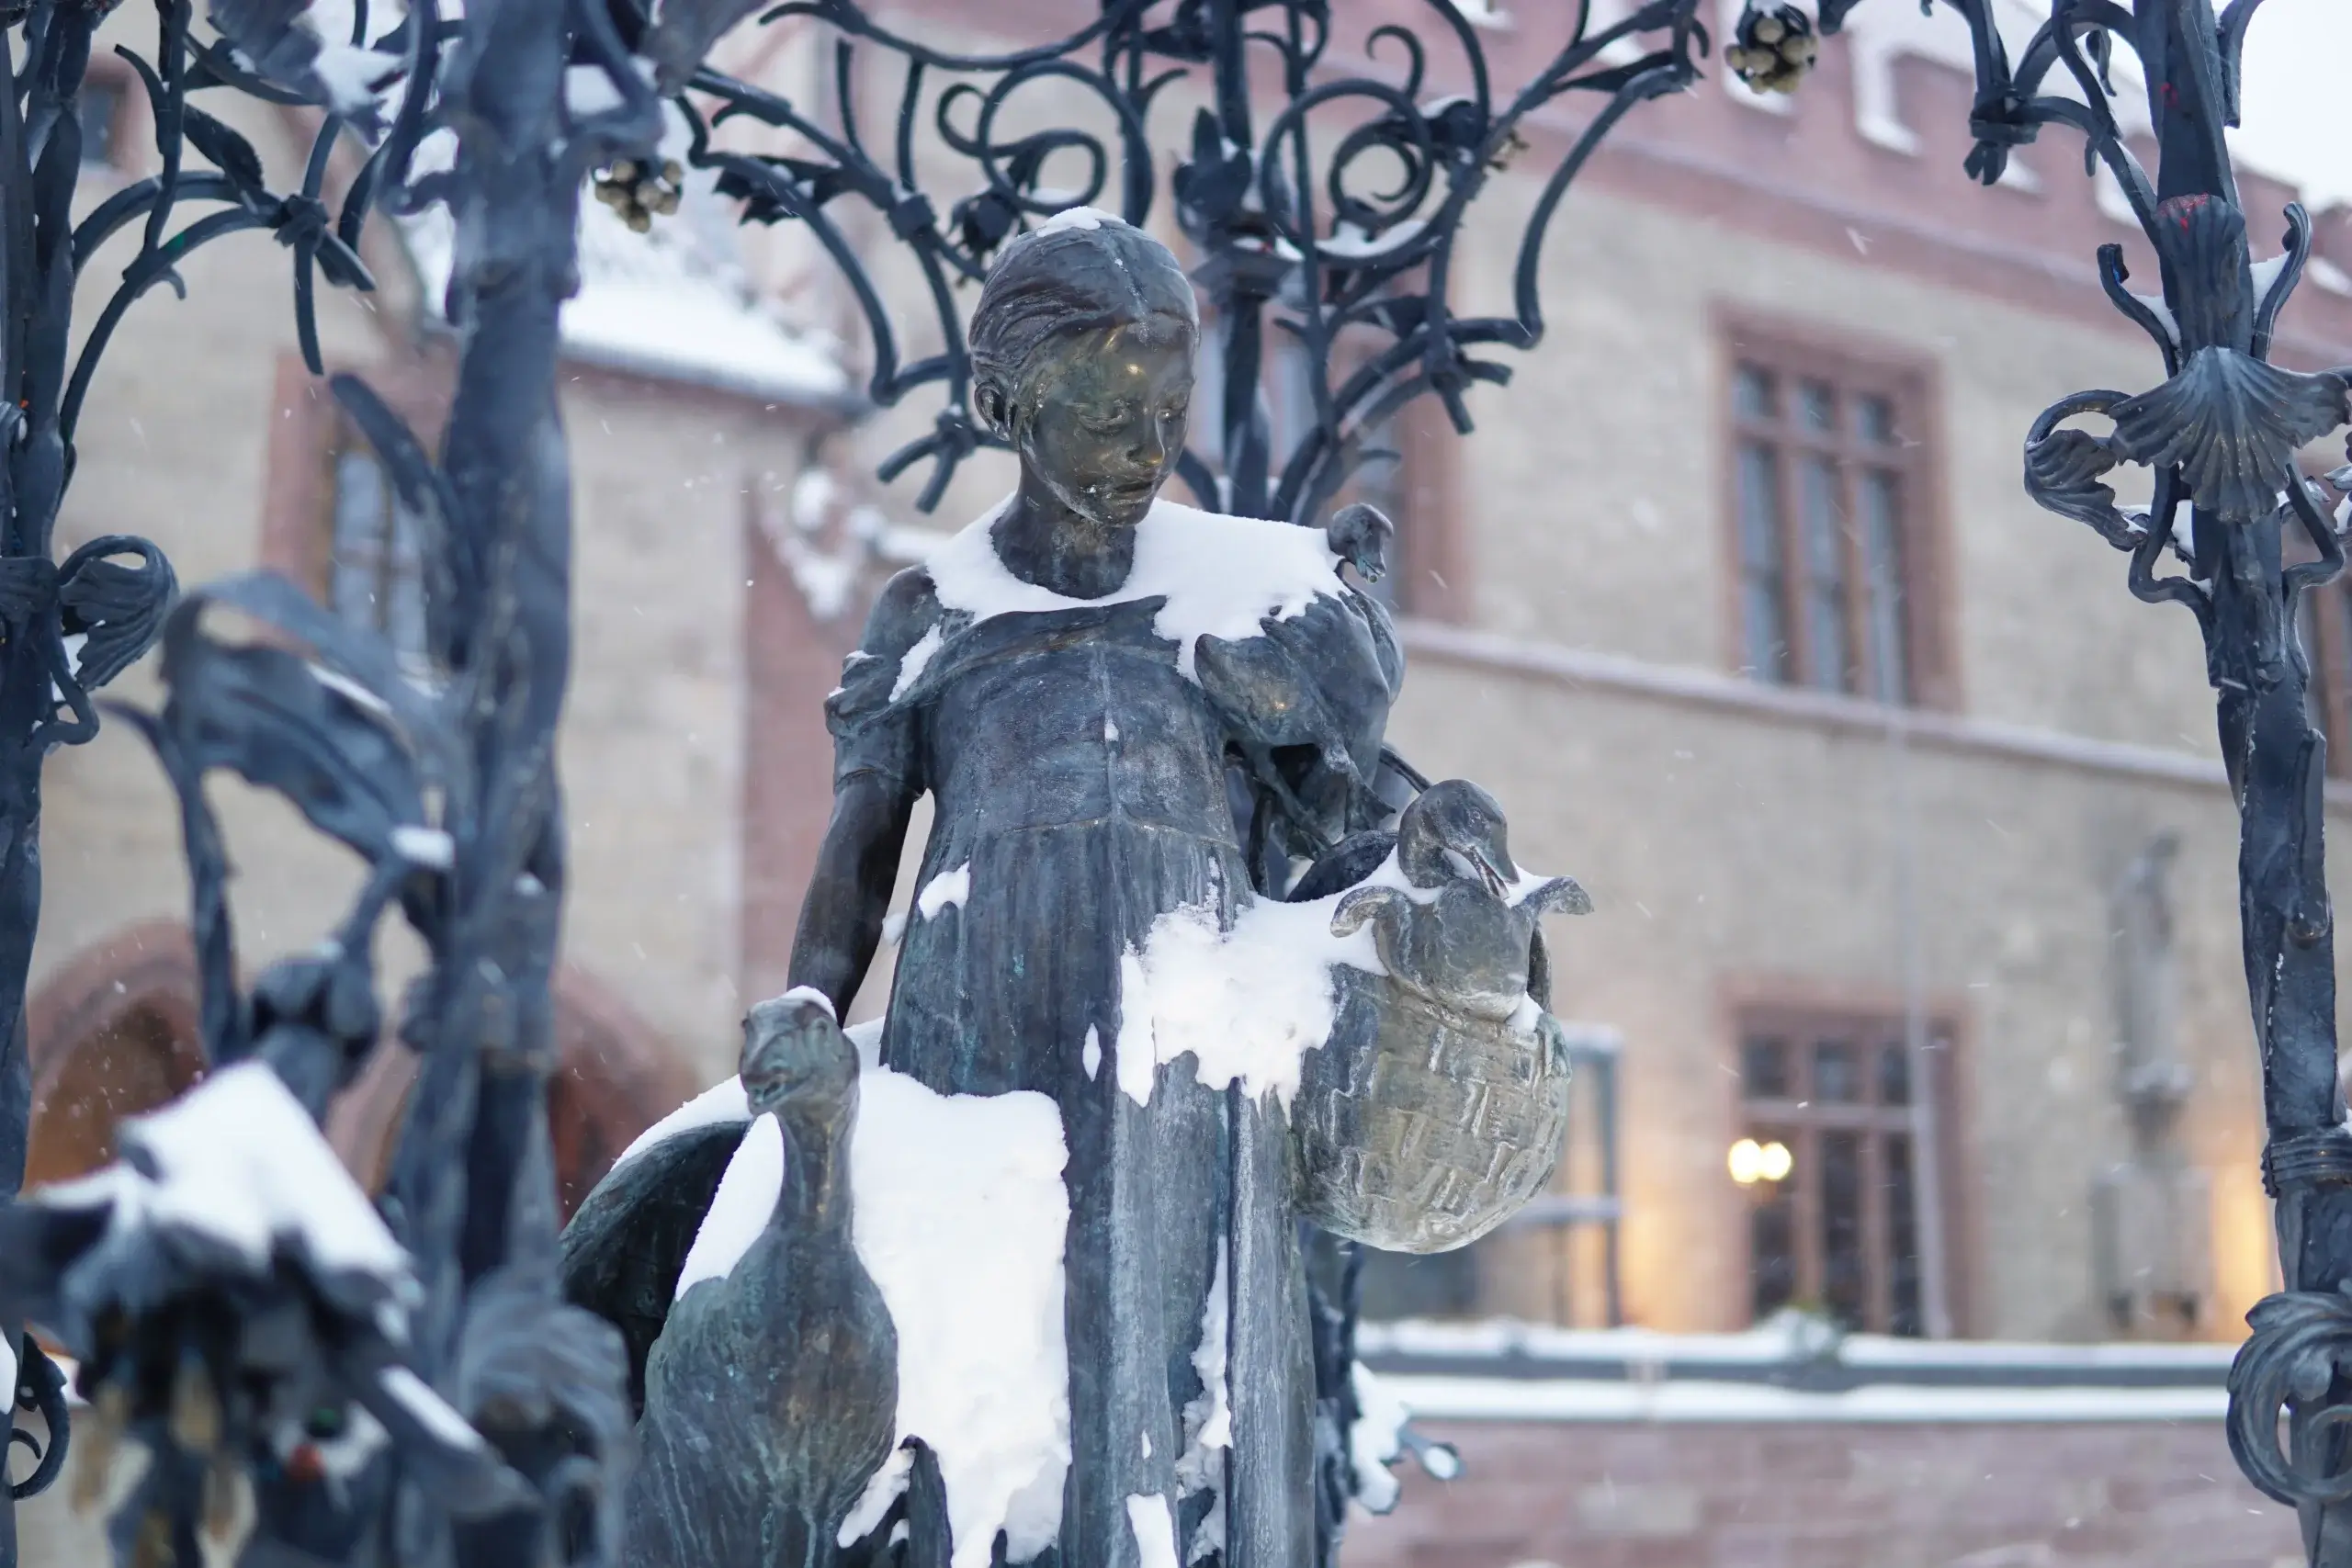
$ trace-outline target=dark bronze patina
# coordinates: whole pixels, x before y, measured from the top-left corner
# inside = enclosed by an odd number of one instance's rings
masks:
[[[936,803],[920,882],[957,872],[970,894],[909,926],[879,1044],[882,1065],[944,1094],[1043,1093],[1059,1107],[1069,1154],[1065,1317],[1072,1452],[1053,1564],[1135,1568],[1144,1561],[1129,1499],[1173,1504],[1180,1562],[1214,1556],[1235,1568],[1306,1568],[1319,1550],[1317,1470],[1346,1451],[1318,1367],[1298,1228],[1330,1195],[1354,1192],[1378,1217],[1340,1228],[1378,1245],[1431,1250],[1469,1241],[1536,1190],[1556,1157],[1565,1066],[1527,994],[1537,913],[1581,900],[1565,882],[1521,899],[1498,806],[1471,784],[1442,784],[1405,810],[1400,845],[1379,791],[1385,712],[1403,671],[1384,611],[1337,577],[1297,615],[1267,616],[1253,637],[1195,637],[1192,673],[1155,622],[1165,598],[1125,596],[1143,523],[1182,448],[1198,336],[1191,288],[1164,246],[1110,218],[1055,224],[1008,247],[974,314],[975,405],[1022,457],[1020,490],[987,525],[995,558],[1012,577],[1068,602],[1039,612],[951,607],[927,569],[910,568],[886,589],[828,710],[837,747],[836,809],[799,923],[791,979],[845,1010],[873,963],[915,799]],[[1121,964],[1171,910],[1204,906],[1228,924],[1272,886],[1266,862],[1319,849],[1342,923],[1393,915],[1393,976],[1351,971],[1342,1028],[1310,1075],[1303,1137],[1280,1100],[1203,1086],[1191,1057],[1158,1065],[1142,1101],[1101,1055],[1126,1040]],[[768,1362],[805,1354],[820,1293],[842,1289],[838,1250],[804,1266],[693,1288],[652,1342],[644,1420],[663,1480],[631,1493],[643,1538],[671,1543],[649,1561],[753,1566],[738,1518],[678,1480],[670,1410],[696,1410],[677,1430],[735,1432],[767,1475],[873,1448],[789,1427],[808,1421],[870,1434],[888,1427],[889,1379],[854,1389],[829,1376],[821,1407],[780,1398],[740,1419],[711,1415],[749,1378],[817,1386]],[[567,1245],[576,1295],[641,1336],[668,1280],[613,1291],[614,1251],[667,1259],[718,1168],[697,1149],[741,1130],[686,1134],[634,1162],[590,1199]],[[1205,1389],[1196,1351],[1221,1323],[1231,1446],[1203,1448]],[[1379,569],[1386,521],[1358,508],[1333,521],[1333,549]],[[1385,887],[1336,896],[1381,866],[1394,847],[1432,890],[1426,908]],[[835,1031],[804,1001],[809,1037]]]

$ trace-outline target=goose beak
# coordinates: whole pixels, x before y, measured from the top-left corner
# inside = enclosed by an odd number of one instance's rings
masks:
[[[1507,897],[1508,891],[1517,880],[1516,868],[1505,858],[1499,858],[1483,845],[1474,852],[1472,858],[1479,877],[1490,893],[1499,898]]]

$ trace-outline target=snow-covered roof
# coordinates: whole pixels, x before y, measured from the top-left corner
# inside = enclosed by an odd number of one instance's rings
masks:
[[[831,344],[787,325],[752,288],[736,254],[734,205],[715,189],[715,175],[688,168],[678,210],[639,235],[606,205],[583,195],[579,247],[580,288],[562,309],[561,333],[566,354],[586,363],[798,405],[850,405],[855,394]],[[432,309],[441,310],[453,263],[454,224],[446,209],[437,206],[396,222]],[[442,131],[419,146],[417,173],[447,166],[454,155],[455,137]],[[680,156],[685,130],[672,109],[663,155]]]

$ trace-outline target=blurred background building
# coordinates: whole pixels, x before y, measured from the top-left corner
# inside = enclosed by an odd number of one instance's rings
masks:
[[[1474,436],[1419,404],[1355,490],[1396,517],[1402,564],[1387,584],[1412,663],[1390,738],[1427,773],[1484,782],[1507,806],[1521,861],[1582,879],[1600,912],[1555,931],[1559,1002],[1585,1053],[1577,1122],[1556,1196],[1464,1253],[1374,1266],[1371,1354],[1473,1466],[1362,1533],[1352,1562],[1430,1568],[1658,1563],[2256,1563],[2295,1555],[2293,1521],[2236,1481],[2218,1425],[2228,1346],[2275,1275],[2235,904],[2235,832],[2193,624],[2131,599],[2120,557],[2021,493],[2022,433],[2046,403],[2080,387],[2149,385],[2156,355],[2099,294],[2093,253],[2137,237],[2064,136],[2024,152],[1998,189],[1966,181],[1967,37],[1955,18],[1886,2],[1861,9],[1795,100],[1760,100],[1722,78],[1631,116],[1579,179],[1542,254],[1548,335],[1505,389],[1473,390]],[[880,581],[1010,487],[1000,455],[972,461],[932,518],[867,477],[932,410],[858,415],[866,345],[826,262],[788,229],[737,232],[723,201],[694,187],[682,212],[642,240],[593,207],[565,408],[576,473],[579,654],[563,754],[573,836],[558,1139],[570,1201],[645,1123],[732,1067],[741,1010],[783,987],[794,919],[831,801],[821,705]],[[277,254],[219,246],[187,268],[191,301],[142,305],[93,392],[66,545],[135,519],[193,582],[261,565],[400,638],[415,616],[414,543],[379,469],[296,356]],[[137,737],[119,725],[53,761],[33,1003],[36,1181],[104,1159],[114,1118],[167,1099],[197,1070],[176,813]],[[330,358],[367,376],[430,435],[448,385],[436,233],[377,227],[377,296],[322,307]],[[318,939],[357,874],[261,796],[223,790],[247,965]],[[1458,310],[1509,312],[1517,236],[1579,107],[1566,104],[1475,209],[1453,282]],[[2279,357],[2304,369],[2352,363],[2352,209],[2320,214],[2316,256],[2278,331]],[[830,45],[811,25],[729,40],[720,63],[807,103],[829,101]],[[2352,598],[2319,592],[2304,636],[2334,757],[2352,761]],[[94,187],[138,175],[149,144],[129,79],[92,96]],[[355,1168],[375,1170],[407,1085],[386,1072],[350,1096],[334,1131]],[[1482,35],[1503,84],[1549,58],[1574,7],[1529,6]],[[1077,0],[994,0],[988,33],[1027,41],[1077,20]],[[930,36],[981,39],[970,6],[933,0],[900,9]],[[300,158],[300,122],[252,108],[243,128],[273,161]],[[2290,190],[2249,170],[2245,198],[2258,237],[2281,231]],[[1359,62],[1366,30],[1403,4],[1342,5],[1333,55]],[[864,251],[888,290],[916,287],[878,221]],[[1266,387],[1278,442],[1300,428],[1293,366]],[[1008,115],[1084,116],[1047,83]],[[973,176],[944,156],[926,174],[952,194]]]

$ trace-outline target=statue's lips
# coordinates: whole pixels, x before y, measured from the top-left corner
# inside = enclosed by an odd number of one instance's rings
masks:
[[[1157,478],[1125,485],[1094,487],[1091,491],[1098,504],[1107,509],[1123,512],[1140,508],[1149,504],[1160,486]]]

